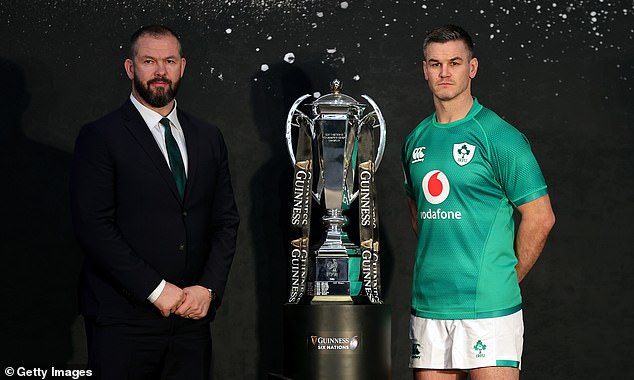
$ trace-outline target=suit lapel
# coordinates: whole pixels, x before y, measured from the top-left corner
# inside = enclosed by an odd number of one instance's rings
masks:
[[[180,199],[174,178],[165,159],[152,134],[149,130],[145,122],[130,100],[128,100],[122,107],[122,112],[124,120],[125,126],[141,146],[160,174],[176,198],[180,203]]]

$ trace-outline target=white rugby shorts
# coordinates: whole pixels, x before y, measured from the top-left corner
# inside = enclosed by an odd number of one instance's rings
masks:
[[[524,330],[522,309],[514,314],[501,317],[478,319],[456,320],[438,320],[423,318],[411,315],[410,320],[410,331],[409,335],[411,344],[410,368],[435,369],[450,369],[467,370],[476,368],[502,366],[507,367],[521,368],[521,359],[523,347],[523,336]]]

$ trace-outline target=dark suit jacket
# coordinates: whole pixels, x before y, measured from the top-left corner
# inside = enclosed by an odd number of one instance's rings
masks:
[[[178,110],[178,118],[184,132],[188,156],[188,174],[184,200],[179,199],[175,182],[168,165],[150,131],[129,99],[121,108],[82,128],[76,141],[71,176],[71,191],[73,224],[78,239],[86,255],[80,281],[80,308],[83,315],[130,319],[159,318],[161,313],[146,299],[163,279],[180,287],[199,285],[213,289],[221,301],[234,254],[239,219],[232,188],[225,143],[218,129]],[[214,308],[210,308],[209,318],[213,318]]]

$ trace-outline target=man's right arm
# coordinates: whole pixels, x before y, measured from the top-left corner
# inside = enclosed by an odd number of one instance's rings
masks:
[[[165,285],[162,290],[159,297],[154,301],[152,302],[154,306],[158,308],[161,313],[164,317],[168,317],[170,314],[175,313],[178,308],[182,305],[185,300],[186,296],[184,290],[168,282],[165,282]]]
[[[71,171],[71,208],[75,233],[82,248],[93,264],[108,277],[117,282],[112,285],[132,295],[140,301],[145,300],[157,287],[163,279],[161,275],[136,255],[120,233],[116,221],[116,174],[115,161],[111,154],[105,137],[101,135],[98,125],[92,124],[82,128],[76,142]],[[173,288],[169,287],[168,291],[163,290],[156,301],[160,301],[157,307],[162,310],[171,309],[175,306]]]

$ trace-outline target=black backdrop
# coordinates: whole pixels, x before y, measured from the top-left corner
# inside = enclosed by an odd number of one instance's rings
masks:
[[[407,331],[411,274],[415,241],[409,226],[399,159],[400,146],[407,133],[433,109],[420,66],[422,38],[430,27],[450,22],[460,24],[473,33],[481,68],[473,85],[474,95],[528,135],[548,182],[558,221],[540,261],[522,285],[526,328],[523,379],[633,378],[634,337],[632,217],[634,198],[634,97],[634,7],[631,1],[403,1],[199,0],[144,2],[106,0],[38,1],[4,0],[0,5],[1,186],[0,275],[0,366],[81,367],[86,359],[82,322],[76,313],[76,283],[81,257],[70,228],[68,212],[68,163],[79,127],[121,104],[131,91],[122,64],[128,37],[141,24],[166,23],[182,34],[188,63],[178,105],[221,127],[229,147],[233,181],[242,218],[238,247],[225,301],[213,326],[215,379],[263,379],[268,371],[281,372],[281,308],[286,296],[286,234],[291,176],[284,140],[284,117],[293,100],[304,93],[327,93],[329,81],[336,76],[344,81],[344,92],[355,97],[368,93],[380,106],[388,123],[388,144],[378,178],[385,299],[393,306],[392,347],[394,379],[409,379]]]

